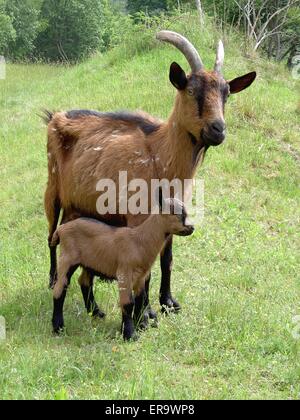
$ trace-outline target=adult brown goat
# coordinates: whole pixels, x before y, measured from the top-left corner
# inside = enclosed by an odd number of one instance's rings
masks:
[[[110,179],[118,185],[120,171],[128,171],[128,182],[134,179],[144,179],[149,186],[152,179],[183,180],[193,178],[209,147],[220,145],[225,140],[226,130],[224,115],[225,104],[230,94],[238,93],[251,85],[257,76],[255,72],[242,76],[227,83],[220,72],[224,61],[224,49],[221,40],[218,47],[216,63],[213,71],[209,72],[205,70],[198,52],[186,38],[174,32],[162,31],[156,36],[159,40],[167,42],[178,48],[186,57],[191,67],[192,73],[187,75],[177,63],[172,63],[170,70],[170,80],[178,92],[172,114],[166,122],[158,120],[143,112],[133,113],[104,113],[82,110],[45,114],[48,127],[48,148],[49,178],[45,198],[45,207],[49,225],[49,241],[51,260],[50,285],[53,286],[56,276],[56,247],[51,246],[52,238],[58,223],[61,209],[65,210],[62,223],[83,216],[95,218],[113,225],[134,227],[142,223],[148,215],[116,214],[99,215],[95,206],[100,194],[95,190],[99,180]],[[170,235],[161,256],[162,279],[160,293],[160,302],[163,308],[179,310],[180,306],[172,296],[170,288],[172,260],[172,239]],[[100,314],[93,295],[93,276],[84,269],[79,280],[84,295],[89,297],[88,306],[94,308],[93,315]],[[148,294],[150,278],[146,285],[145,304],[149,309],[149,317],[155,317],[155,313],[150,309]]]

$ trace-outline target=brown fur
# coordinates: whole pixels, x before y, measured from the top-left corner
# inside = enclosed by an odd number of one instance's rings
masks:
[[[194,146],[190,139],[189,132],[197,139],[199,150],[203,152],[204,145],[200,135],[202,129],[215,118],[223,118],[223,107],[221,101],[218,97],[218,76],[214,74],[204,73],[199,77],[204,78],[207,85],[215,81],[215,88],[211,87],[205,101],[205,112],[201,119],[198,112],[198,104],[194,97],[189,96],[186,91],[178,93],[175,106],[171,116],[167,122],[162,122],[144,113],[138,113],[144,118],[159,125],[159,129],[147,136],[136,126],[107,118],[101,118],[94,116],[86,116],[76,119],[68,119],[66,112],[56,113],[49,124],[48,131],[49,180],[45,200],[45,205],[50,225],[50,236],[52,231],[53,215],[53,201],[58,198],[62,208],[68,212],[78,208],[80,213],[99,218],[96,209],[96,202],[99,195],[96,190],[96,183],[103,178],[110,178],[118,184],[119,171],[128,171],[128,182],[135,178],[145,179],[150,184],[152,179],[191,179],[195,175],[196,167],[193,160]],[[127,215],[123,222],[132,226],[139,224],[141,219],[135,216]],[[109,214],[104,221],[109,221]]]
[[[69,281],[68,274],[75,267],[81,266],[93,271],[118,280],[120,295],[120,303],[123,313],[125,308],[132,300],[132,293],[139,297],[145,287],[145,281],[157,256],[163,247],[166,235],[173,234],[184,236],[192,234],[194,229],[188,222],[182,203],[176,200],[171,200],[171,214],[167,215],[162,214],[152,215],[141,225],[135,228],[117,228],[89,219],[78,219],[62,226],[53,234],[52,246],[61,245],[61,254],[58,267],[58,278],[54,290],[54,299],[59,300]]]
[[[165,123],[141,112],[137,115],[150,124],[154,124],[157,128],[148,135],[134,122],[118,120],[108,116],[100,118],[94,115],[83,115],[77,118],[68,118],[68,113],[60,112],[48,116],[48,166],[49,176],[45,199],[45,207],[49,225],[49,244],[57,226],[59,209],[64,208],[64,221],[73,219],[79,216],[88,216],[118,226],[138,226],[148,217],[143,215],[111,215],[101,216],[97,213],[96,204],[99,194],[96,190],[96,185],[99,180],[108,178],[118,183],[119,171],[128,171],[128,182],[135,178],[144,179],[150,187],[152,179],[167,179],[171,181],[175,178],[182,180],[194,178],[197,168],[203,161],[207,144],[205,144],[203,135],[209,131],[210,126],[215,120],[224,121],[224,104],[230,88],[221,75],[215,72],[207,72],[203,70],[187,77],[188,81],[186,88],[178,91],[174,109],[169,119]],[[242,85],[241,78],[238,87]]]

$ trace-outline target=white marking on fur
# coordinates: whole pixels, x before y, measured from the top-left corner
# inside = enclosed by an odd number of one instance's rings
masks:
[[[136,162],[139,163],[143,165],[145,165],[149,164],[150,160],[151,159],[141,159]]]

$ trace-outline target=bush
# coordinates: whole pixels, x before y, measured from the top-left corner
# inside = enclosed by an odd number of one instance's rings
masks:
[[[132,22],[129,16],[125,14],[123,9],[122,4],[111,3],[111,0],[102,0],[103,8],[103,12],[101,34],[101,51],[103,52],[113,48],[121,43],[127,36],[127,34],[131,32],[132,26]]]
[[[194,4],[193,0],[179,0],[181,1],[175,0],[128,0],[127,6],[128,12],[132,15],[139,12],[143,12],[151,14],[156,14],[163,11],[171,10],[177,8],[182,5],[187,4]]]
[[[104,25],[103,18],[103,12],[104,8],[100,0],[48,0],[43,2],[41,10],[41,18],[45,21],[46,28],[39,34],[36,45],[40,57],[46,60],[57,61],[76,61],[84,58],[101,46],[102,33],[102,29]]]
[[[7,53],[10,58],[16,60],[22,60],[27,59],[33,56],[35,48],[35,41],[42,27],[42,23],[40,21],[40,17],[38,1],[34,0],[10,0],[6,2],[5,10],[8,16],[9,16],[15,32],[15,36],[7,40],[6,44],[7,46]]]
[[[6,14],[4,1],[0,0],[0,55],[7,55],[8,49],[8,44],[12,42],[16,39],[16,32],[14,28],[13,29],[12,21],[11,17]]]

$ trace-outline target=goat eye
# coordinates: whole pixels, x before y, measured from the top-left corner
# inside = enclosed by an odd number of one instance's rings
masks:
[[[194,90],[192,88],[188,88],[187,90],[187,94],[190,96],[194,96]]]

